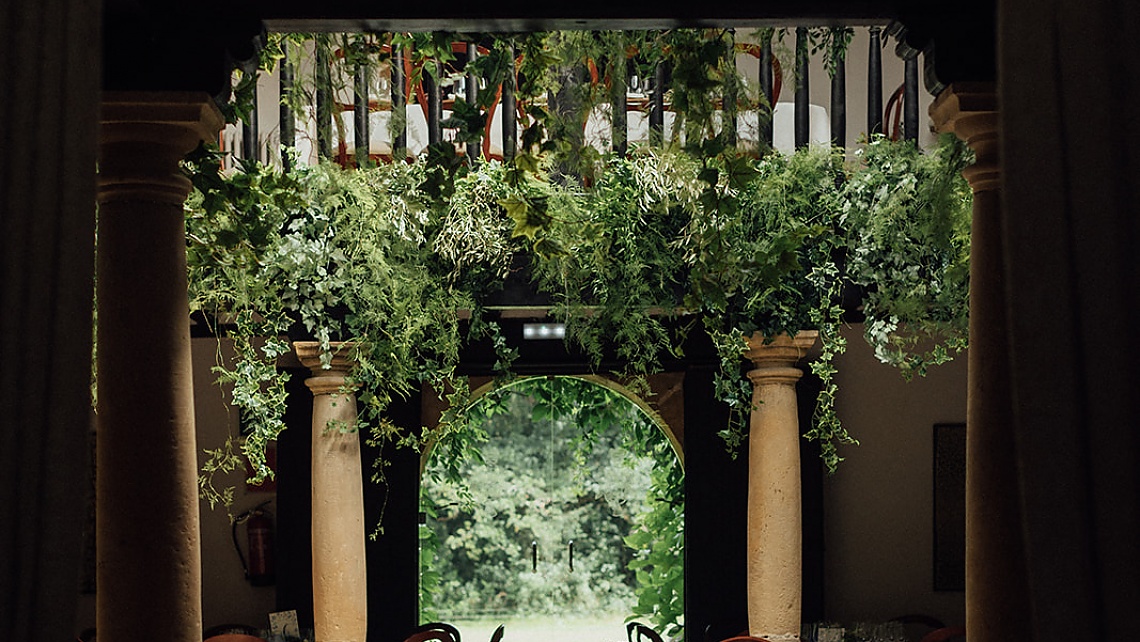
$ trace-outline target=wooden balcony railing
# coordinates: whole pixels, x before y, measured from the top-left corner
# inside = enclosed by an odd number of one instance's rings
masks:
[[[480,92],[489,91],[471,74],[462,74],[468,62],[489,52],[473,43],[456,42],[451,45],[455,57],[438,87],[432,74],[416,73],[410,52],[392,52],[387,45],[380,46],[384,62],[355,68],[351,100],[332,100],[332,91],[317,89],[316,102],[297,115],[282,100],[279,121],[270,131],[279,133],[278,141],[297,148],[301,159],[329,158],[347,167],[360,164],[366,158],[372,163],[415,159],[431,142],[454,140],[454,132],[442,127],[459,97],[472,104]],[[772,108],[770,119],[751,109],[721,116],[721,120],[735,132],[735,144],[753,150],[772,148],[786,151],[809,144],[846,145],[847,101],[844,59],[837,61],[832,71],[830,105],[811,105],[808,47],[798,41],[793,101],[780,101],[786,77],[770,43],[737,42],[732,45],[738,61],[750,57],[757,62],[759,88]],[[625,152],[629,145],[673,140],[675,115],[667,96],[670,71],[660,64],[649,79],[627,76],[625,96],[595,107],[585,121],[582,141],[603,151]],[[870,27],[867,63],[867,133],[885,133],[892,138],[918,138],[918,66],[915,57],[905,61],[905,81],[893,91],[883,109],[882,82],[881,27]],[[525,113],[509,82],[493,88],[494,98],[485,110],[486,124],[477,144],[456,146],[458,154],[476,154],[476,159],[510,159],[519,145],[519,122]],[[272,134],[260,140],[255,108],[251,121],[222,133],[222,149],[241,157],[270,160],[266,142],[274,142]],[[278,74],[282,96],[293,91],[294,75],[289,65],[283,63]],[[591,62],[586,83],[610,83]],[[393,114],[402,114],[403,127],[392,128]],[[805,37],[806,28],[795,30],[797,40]],[[328,74],[317,74],[318,82],[328,82]],[[318,58],[318,65],[330,64]]]

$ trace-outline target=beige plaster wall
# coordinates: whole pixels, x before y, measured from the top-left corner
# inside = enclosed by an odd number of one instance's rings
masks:
[[[275,609],[275,590],[273,586],[254,587],[246,581],[231,538],[230,519],[225,507],[211,508],[207,502],[201,500],[200,507],[203,577],[203,626],[207,628],[220,624],[240,623],[263,628],[268,626],[267,614]],[[232,353],[230,341],[207,338],[191,340],[194,371],[195,407],[200,465],[206,460],[203,450],[221,447],[228,434],[238,435],[240,430],[238,409],[229,404],[228,394],[215,383],[216,376],[212,371],[220,349],[225,356]],[[236,515],[274,496],[272,493],[249,491],[243,481],[244,473],[219,477],[218,482],[235,485],[235,500],[230,510]],[[243,524],[238,529],[238,540],[245,553],[247,541]],[[271,503],[268,507],[275,515],[275,505]]]
[[[932,368],[927,376],[906,382],[893,367],[878,362],[862,337],[862,325],[847,328],[848,350],[838,361],[838,411],[842,421],[861,444],[841,447],[842,462],[837,472],[824,481],[825,577],[825,609],[831,619],[841,622],[880,621],[907,613],[923,613],[935,616],[950,624],[964,622],[964,593],[933,591],[933,451],[932,428],[935,423],[962,423],[966,417],[966,354],[959,355],[953,362]]]

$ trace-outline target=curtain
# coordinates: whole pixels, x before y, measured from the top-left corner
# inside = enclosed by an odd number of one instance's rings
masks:
[[[6,0],[0,7],[0,75],[4,88],[0,110],[0,530],[0,640],[73,640],[80,573],[90,411],[96,138],[99,100],[101,7],[99,0]]]
[[[1011,359],[1022,508],[1036,640],[1124,640],[1136,637],[1135,611],[1140,602],[1140,374],[1135,362],[1140,351],[1136,322],[1140,313],[1140,147],[1140,59],[1135,35],[1140,25],[1140,4],[1132,0],[999,0],[999,101],[1002,113],[1006,269],[1010,318]]]

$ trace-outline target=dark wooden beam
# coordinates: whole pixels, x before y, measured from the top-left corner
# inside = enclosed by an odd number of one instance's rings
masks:
[[[369,66],[366,62],[358,65],[355,70],[354,87],[354,126],[355,162],[357,167],[362,167],[368,164],[370,145],[369,110],[369,91],[368,87],[369,73]]]
[[[807,41],[808,36],[806,27],[797,27],[796,32],[796,82],[794,116],[794,142],[797,149],[807,146],[809,142],[810,126],[810,94],[809,71],[809,45]]]
[[[867,125],[867,134],[870,135],[883,133],[882,70],[881,47],[881,27],[874,26],[869,29],[870,41],[868,55]]]
[[[759,63],[759,83],[763,94],[773,112],[778,98],[774,94],[772,62],[773,58],[771,42],[771,36],[767,36],[761,44],[761,53]],[[773,141],[773,134],[772,111],[765,118],[761,118],[760,135],[761,149],[771,149]]]
[[[242,158],[247,160],[262,161],[259,141],[258,112],[257,86],[255,81],[253,88],[253,106],[248,116],[242,123]],[[256,77],[259,72],[254,68],[251,73]]]
[[[882,24],[897,16],[899,2],[894,0],[808,0],[792,3],[779,0],[761,0],[745,3],[639,3],[604,0],[581,0],[572,3],[534,2],[527,0],[507,0],[495,4],[491,11],[484,5],[456,0],[444,0],[434,3],[377,3],[366,0],[340,0],[316,6],[303,0],[260,0],[254,5],[272,30],[348,31],[430,31],[435,30],[513,32],[561,29],[658,29],[684,27],[821,26],[835,24]]]
[[[467,103],[471,105],[476,105],[478,98],[479,88],[478,84],[479,80],[473,72],[467,72],[465,79],[465,94],[464,98]],[[466,151],[472,164],[482,158],[482,138],[477,141],[469,144]],[[468,42],[466,45],[466,62],[469,64],[474,63],[478,55],[478,48],[475,42]]]
[[[437,81],[437,76],[425,71],[422,75],[422,87],[426,97],[428,140],[429,145],[433,145],[442,141],[442,130],[441,125],[442,113],[441,90]],[[434,67],[439,75],[439,62],[430,62]]]
[[[517,119],[515,91],[516,87],[516,74],[513,72],[508,74],[506,79],[502,86],[501,101],[500,107],[502,111],[501,123],[502,131],[502,156],[504,161],[510,161],[516,156],[517,148]],[[512,45],[509,49],[509,57],[513,68],[515,55]]]
[[[398,123],[403,123],[406,115],[407,95],[405,86],[404,61],[404,52],[397,50],[392,55],[390,62],[390,79],[393,122]],[[406,154],[407,139],[406,126],[400,126],[393,137],[392,153],[394,158],[402,159]]]
[[[846,86],[845,59],[841,58],[835,61],[835,67],[832,72],[830,101],[831,105],[831,144],[842,147],[846,145]]]
[[[104,0],[103,87],[107,90],[165,91],[206,91],[220,103],[228,101],[230,73],[241,63],[255,58],[268,31],[351,32],[429,31],[518,32],[563,29],[658,29],[682,27],[739,28],[885,24],[893,20],[906,26],[905,45],[924,53],[926,90],[935,94],[950,81],[995,79],[996,0],[963,0],[952,5],[930,3],[924,0],[805,0],[795,3],[771,0],[742,3],[622,3],[609,0],[584,0],[573,3],[537,3],[526,0],[512,0],[497,4],[491,16],[482,5],[451,0],[434,3],[375,3],[368,0],[332,0],[318,6],[306,0],[255,0],[237,5],[223,0],[206,0],[193,6],[167,2],[156,8],[130,0]]]
[[[332,154],[331,140],[332,136],[332,120],[333,116],[329,62],[326,49],[318,44],[315,59],[315,96],[317,148],[319,158],[324,159],[331,158]]]
[[[293,148],[295,144],[295,132],[294,117],[290,101],[291,94],[293,90],[293,66],[286,58],[281,60],[279,78],[281,99],[279,108],[281,160],[283,168],[288,172],[290,165],[289,155],[285,148]]]
[[[904,139],[913,141],[918,139],[919,125],[919,109],[918,105],[919,87],[919,64],[916,56],[905,60],[903,107],[903,119]]]

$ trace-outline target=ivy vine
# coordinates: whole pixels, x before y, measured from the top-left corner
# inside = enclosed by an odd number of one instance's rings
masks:
[[[469,163],[451,142],[441,143],[416,162],[385,164],[349,171],[328,163],[282,170],[248,162],[223,173],[218,153],[204,150],[187,163],[196,190],[186,208],[192,309],[228,323],[237,348],[237,362],[219,365],[221,377],[232,384],[252,434],[243,446],[259,478],[268,473],[260,450],[281,431],[283,379],[273,366],[289,346],[279,338],[300,332],[323,343],[351,340],[359,350],[353,378],[361,401],[360,427],[376,442],[412,446],[463,439],[466,389],[455,373],[465,342],[492,336],[504,373],[515,356],[486,310],[486,300],[520,258],[538,289],[554,299],[553,314],[567,322],[569,341],[597,366],[607,349],[615,349],[633,375],[652,372],[682,344],[683,332],[699,327],[713,339],[723,360],[715,389],[735,419],[722,433],[731,449],[739,448],[751,403],[750,384],[741,374],[742,337],[819,329],[823,349],[811,368],[824,382],[808,437],[820,439],[829,470],[841,460],[836,445],[851,441],[835,413],[834,358],[844,350],[840,294],[851,285],[862,291],[867,334],[879,357],[911,375],[948,358],[965,343],[969,192],[958,172],[969,157],[949,140],[933,153],[922,153],[911,144],[872,138],[851,164],[836,150],[807,148],[790,155],[743,153],[718,128],[717,100],[735,95],[739,106],[762,107],[731,65],[731,33],[683,29],[660,32],[485,34],[381,34],[280,40],[279,56],[337,44],[343,55],[325,52],[337,79],[351,66],[407,48],[415,61],[453,62],[452,41],[480,42],[487,52],[467,69],[493,88],[515,75],[525,143],[513,163]],[[632,68],[646,75],[661,62],[673,69],[667,95],[678,115],[677,137],[667,146],[633,148],[627,156],[569,147],[550,135],[580,127],[589,111],[613,97],[604,84]],[[384,415],[392,400],[424,384],[451,392],[453,410],[434,432],[390,423]],[[224,500],[224,493],[211,489],[208,471],[234,465],[233,446],[217,450],[203,477],[204,492]],[[851,34],[835,30],[820,32],[818,46],[841,52]],[[470,134],[493,91],[483,91],[469,114],[457,107],[458,122],[471,118]],[[597,68],[598,82],[569,83],[573,70]],[[577,92],[553,110],[549,96]]]

